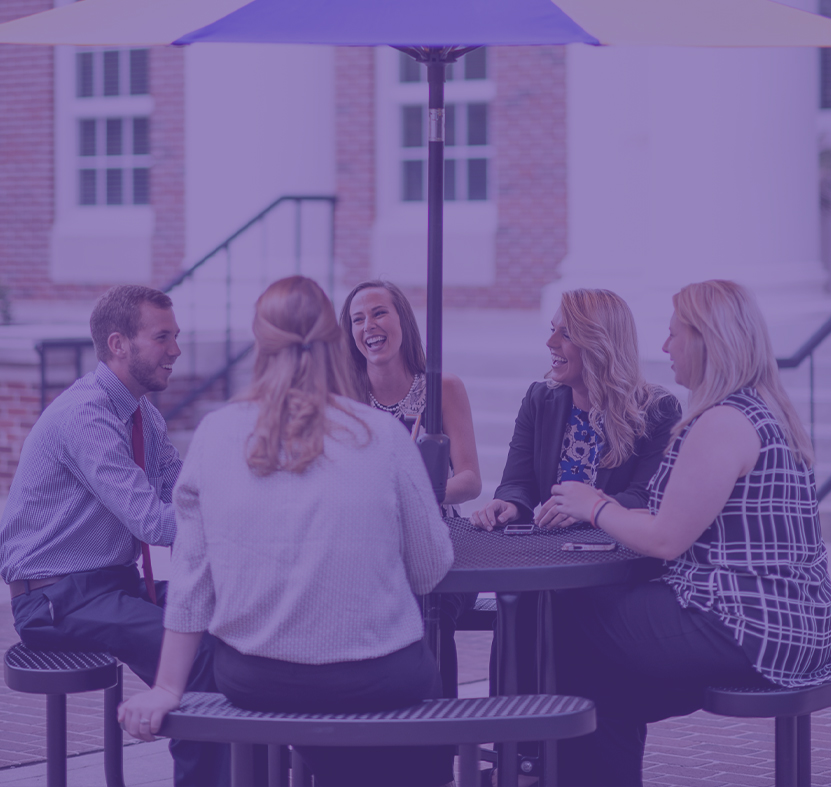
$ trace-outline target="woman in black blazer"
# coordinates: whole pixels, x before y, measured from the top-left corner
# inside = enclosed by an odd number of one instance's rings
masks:
[[[647,384],[641,376],[635,324],[630,308],[619,296],[607,290],[576,290],[563,293],[561,305],[554,316],[548,345],[553,362],[544,382],[532,383],[520,407],[502,480],[491,502],[471,515],[473,524],[488,530],[513,522],[534,522],[542,527],[564,526],[575,522],[554,510],[550,487],[564,480],[579,480],[601,490],[627,508],[640,508],[648,505],[647,484],[662,460],[671,429],[681,416],[680,406],[676,398],[658,386]]]
[[[568,479],[587,483],[628,508],[645,508],[648,502],[647,484],[660,465],[674,424],[680,419],[681,411],[677,399],[659,386],[647,384],[641,375],[636,328],[630,308],[620,297],[610,291],[582,289],[563,293],[560,307],[553,318],[548,344],[553,362],[544,382],[533,382],[521,404],[502,479],[491,502],[471,515],[472,523],[489,531],[512,522],[531,523],[547,528],[575,524],[575,520],[557,512],[551,494],[552,486]],[[518,608],[518,646],[520,693],[536,692],[535,666],[537,606],[538,593],[523,593]],[[495,658],[491,658],[491,691],[495,693]]]

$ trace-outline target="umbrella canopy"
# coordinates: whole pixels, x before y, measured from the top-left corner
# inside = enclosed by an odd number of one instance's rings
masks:
[[[417,3],[395,3],[383,0],[340,3],[329,0],[85,0],[0,25],[0,43],[132,46],[206,41],[300,43],[343,45],[395,45],[408,46],[560,44],[577,42],[613,45],[726,46],[831,46],[831,20],[767,0],[559,0],[555,6],[550,0],[421,0]]]
[[[556,5],[549,0],[420,0],[406,3],[387,0],[252,0],[86,0],[0,25],[0,43],[135,46],[210,42],[396,46],[427,65],[429,89],[427,298],[427,438],[421,446],[438,498],[443,500],[450,444],[441,432],[441,329],[444,129],[444,78],[446,65],[476,46],[587,44],[756,47],[765,46],[831,46],[831,20],[767,0],[559,0]]]

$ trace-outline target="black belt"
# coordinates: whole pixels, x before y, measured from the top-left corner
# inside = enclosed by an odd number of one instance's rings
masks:
[[[31,591],[52,585],[69,575],[61,575],[59,576],[28,580],[19,580],[10,582],[9,587],[12,599],[24,594],[29,594]]]

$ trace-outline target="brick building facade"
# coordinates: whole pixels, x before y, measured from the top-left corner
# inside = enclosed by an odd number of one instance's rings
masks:
[[[55,56],[51,47],[0,45],[0,286],[7,287],[12,303],[30,300],[90,300],[108,288],[111,282],[86,283],[80,275],[77,281],[53,281],[50,269],[50,235],[55,217]],[[150,91],[154,104],[151,129],[152,171],[150,201],[155,213],[150,284],[163,287],[180,271],[184,250],[184,52],[173,48],[153,48],[149,57]],[[50,9],[52,0],[11,0],[0,5],[0,22]]]
[[[0,177],[0,285],[8,288],[11,299],[43,297],[54,293],[48,278],[49,234],[54,215],[53,92],[53,50],[45,47],[0,46]],[[51,8],[51,0],[11,0],[0,5],[0,22]]]
[[[82,119],[98,113],[98,156],[108,116],[121,113],[129,119],[130,111],[100,109],[108,99],[96,98],[98,110],[77,109],[86,94],[77,89],[76,55],[46,47],[0,46],[0,284],[11,294],[12,314],[26,314],[27,303],[77,302],[82,309],[109,286],[130,276],[132,269],[122,261],[120,273],[108,282],[100,273],[85,280],[83,252],[62,262],[56,281],[53,236],[61,222],[66,233],[66,190],[61,193],[60,178],[70,179],[73,216],[89,213],[77,196],[79,169],[89,165],[78,159]],[[497,224],[493,238],[494,275],[490,284],[465,285],[463,281],[445,282],[445,305],[459,307],[538,308],[541,287],[557,277],[557,267],[566,252],[565,54],[562,48],[515,47],[489,50],[489,77],[495,85],[489,108],[489,203],[496,205]],[[347,47],[334,49],[333,91],[335,123],[331,133],[335,152],[335,271],[341,292],[372,275],[372,237],[378,214],[377,147],[377,49]],[[187,202],[185,164],[187,134],[199,131],[185,128],[185,51],[177,48],[149,49],[150,136],[150,205],[153,217],[149,270],[143,281],[162,288],[180,273],[185,259]],[[0,496],[8,489],[24,437],[40,412],[38,358],[31,347],[25,362],[0,350]],[[0,6],[0,22],[51,8],[53,0],[10,0]],[[60,73],[64,73],[64,91],[76,103],[75,114],[61,127]],[[98,216],[119,216],[121,208],[102,204],[104,180],[98,179]],[[415,305],[424,305],[424,286],[404,286]],[[174,387],[179,390],[195,383],[183,369]],[[173,402],[173,389],[158,404]]]
[[[54,281],[50,267],[50,239],[56,214],[55,139],[55,50],[49,47],[0,45],[0,283],[11,302],[12,315],[26,314],[26,302],[89,302],[112,284],[105,281]],[[150,143],[153,157],[150,200],[155,216],[151,248],[150,285],[162,287],[180,272],[184,251],[184,53],[177,48],[152,49],[149,58],[150,92],[154,103]],[[22,443],[40,413],[40,374],[33,346],[21,354],[19,343],[0,336],[0,352],[0,496],[6,493],[16,468]],[[50,9],[53,0],[9,0],[0,5],[0,22]]]
[[[539,308],[541,287],[557,278],[557,267],[567,251],[565,52],[564,47],[507,47],[490,49],[497,93],[491,110],[498,223],[495,248],[496,280],[489,286],[444,285],[444,305],[454,307]],[[374,115],[374,49],[343,48],[336,50],[336,116],[337,210],[336,256],[342,283],[347,288],[371,276],[371,231],[376,218],[376,153]],[[425,287],[406,287],[406,291],[416,305],[425,303]]]

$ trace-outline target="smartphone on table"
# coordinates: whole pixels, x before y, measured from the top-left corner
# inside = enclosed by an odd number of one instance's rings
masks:
[[[536,531],[536,526],[532,524],[509,524],[504,527],[504,533],[507,535],[523,535],[532,534]]]
[[[561,549],[565,551],[613,551],[617,546],[617,542],[599,542],[577,541],[562,543]]]

